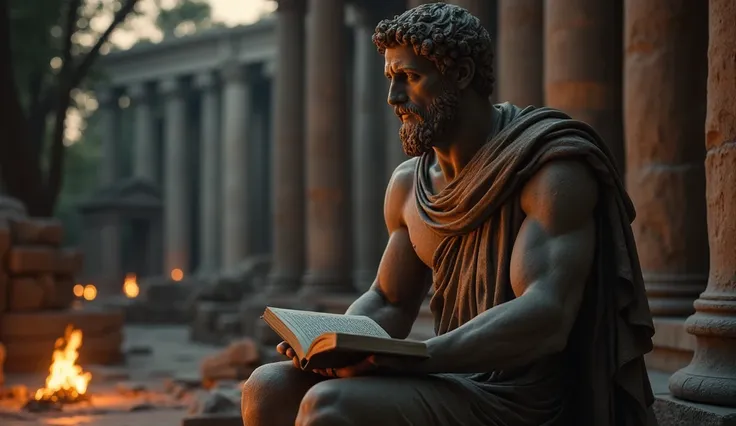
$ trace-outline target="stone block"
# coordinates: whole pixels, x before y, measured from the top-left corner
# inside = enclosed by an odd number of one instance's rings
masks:
[[[73,291],[75,283],[73,277],[61,275],[57,275],[54,280],[54,286],[53,297],[47,299],[47,307],[54,309],[65,309],[70,307],[75,298]]]
[[[33,274],[49,272],[54,273],[57,266],[58,249],[40,246],[13,246],[8,253],[7,262],[8,271],[12,275]]]
[[[9,286],[9,277],[1,267],[0,270],[0,316],[6,310],[8,306]]]
[[[679,400],[669,395],[657,395],[653,408],[660,426],[736,426],[736,408],[732,408],[713,406]]]
[[[65,248],[60,250],[57,254],[55,271],[57,274],[74,276],[82,271],[84,258],[81,250],[74,248]]]
[[[9,287],[8,310],[12,312],[19,311],[26,311],[39,310],[44,306],[45,290],[41,282],[36,277],[14,277],[10,279]]]
[[[25,218],[21,219],[11,219],[10,221],[13,243],[19,245],[46,245],[56,247],[61,245],[64,236],[62,223],[58,219],[52,218]]]
[[[23,203],[18,200],[14,198],[3,195],[0,195],[0,217],[7,218],[22,218],[27,216],[27,211]]]
[[[0,261],[4,258],[11,245],[11,235],[9,226],[7,221],[1,218],[0,219]]]
[[[119,331],[123,325],[123,316],[121,311],[106,311],[102,312],[81,310],[46,310],[35,312],[9,312],[3,315],[3,320],[0,324],[0,341],[6,342],[32,340],[43,338],[55,339],[63,336],[67,325],[71,323],[75,327],[81,329],[84,335],[100,335]]]

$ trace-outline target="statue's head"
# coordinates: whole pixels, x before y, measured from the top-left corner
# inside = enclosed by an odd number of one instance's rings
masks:
[[[410,156],[418,156],[432,149],[437,139],[451,130],[458,114],[461,99],[470,93],[480,99],[488,99],[492,92],[494,84],[493,67],[493,46],[489,35],[477,18],[461,7],[443,3],[432,3],[418,6],[390,19],[382,20],[377,26],[372,39],[379,52],[384,55],[386,76],[391,79],[388,101],[402,121],[400,135],[404,151]]]

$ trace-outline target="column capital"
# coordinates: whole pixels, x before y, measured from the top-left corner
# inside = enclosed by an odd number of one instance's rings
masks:
[[[148,85],[144,82],[139,82],[128,86],[126,91],[128,95],[134,103],[149,103],[152,99],[152,94],[149,89]]]
[[[161,80],[158,85],[158,92],[163,95],[168,96],[179,96],[184,94],[184,86],[180,79],[176,77],[172,77]]]
[[[305,0],[277,0],[278,8],[277,6],[277,11],[295,11],[301,13],[306,13],[307,5]]]
[[[234,62],[227,62],[221,67],[220,74],[224,82],[226,83],[247,82],[253,77],[253,73],[249,67],[245,64]]]
[[[218,83],[218,79],[216,73],[210,70],[208,71],[202,72],[194,76],[194,86],[198,89],[203,90],[207,90],[216,87]]]

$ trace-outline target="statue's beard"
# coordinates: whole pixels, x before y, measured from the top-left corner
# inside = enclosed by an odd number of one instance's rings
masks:
[[[411,104],[400,105],[395,108],[397,115],[406,114],[412,114],[417,118],[417,122],[403,121],[399,134],[404,152],[411,157],[416,157],[430,151],[435,145],[436,139],[443,134],[455,119],[459,101],[459,91],[454,89],[445,89],[426,109],[422,110]]]

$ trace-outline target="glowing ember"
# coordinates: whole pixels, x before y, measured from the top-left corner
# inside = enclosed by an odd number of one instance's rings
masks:
[[[131,274],[127,274],[123,286],[123,292],[127,298],[136,298],[139,294],[140,290],[137,283],[137,279],[135,274],[129,273]]]
[[[183,279],[184,275],[183,271],[178,268],[176,268],[172,270],[170,275],[172,280],[175,281],[180,281]]]
[[[68,325],[65,333],[65,337],[57,339],[48,376],[44,387],[37,390],[34,396],[35,401],[51,403],[70,403],[79,401],[84,399],[88,384],[92,376],[90,372],[83,372],[82,367],[75,364],[79,356],[78,349],[82,343],[82,330],[74,329],[72,325]]]
[[[96,287],[92,284],[87,284],[83,289],[83,295],[84,299],[90,301],[95,299],[97,295],[97,291]]]

